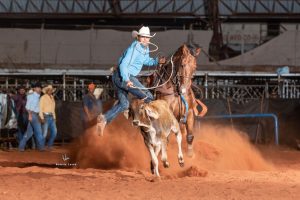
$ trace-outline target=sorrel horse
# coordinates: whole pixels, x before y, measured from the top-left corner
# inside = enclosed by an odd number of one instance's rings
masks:
[[[193,146],[192,146],[194,137],[193,132],[194,121],[196,115],[200,116],[204,116],[207,112],[207,108],[200,100],[196,99],[194,93],[192,89],[192,79],[194,75],[196,68],[196,58],[200,53],[201,49],[199,48],[194,51],[189,49],[185,44],[179,48],[171,58],[169,62],[163,66],[159,67],[151,77],[148,83],[155,87],[158,86],[154,91],[156,99],[162,99],[166,101],[169,105],[175,116],[180,123],[181,130],[182,134],[186,136],[188,150],[187,151],[187,155],[192,158],[193,152]],[[200,113],[197,108],[198,104],[202,107],[202,111]]]

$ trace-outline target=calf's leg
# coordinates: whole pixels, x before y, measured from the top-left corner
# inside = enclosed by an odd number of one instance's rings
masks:
[[[158,158],[158,156],[161,150],[161,145],[162,147],[161,143],[159,144],[154,147],[155,154]]]
[[[161,142],[162,150],[162,154],[161,159],[163,163],[163,165],[165,168],[169,168],[170,165],[167,159],[167,138],[163,136],[165,138],[162,138],[162,144]]]
[[[180,129],[181,128],[175,128],[175,130],[173,130],[176,136],[176,140],[178,145],[178,161],[180,166],[182,167],[184,166],[184,162],[182,150],[181,146],[182,140],[182,135]]]
[[[159,177],[160,175],[159,176],[158,165],[158,160],[153,147],[150,143],[145,141],[145,143],[149,151],[151,158],[151,169],[152,173],[153,173],[157,176]],[[153,166],[153,170],[152,168]]]

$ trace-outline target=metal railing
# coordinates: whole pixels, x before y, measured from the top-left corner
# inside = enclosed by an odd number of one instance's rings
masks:
[[[274,141],[276,145],[279,145],[279,127],[278,118],[275,114],[271,113],[252,113],[250,114],[240,114],[222,115],[209,116],[202,118],[198,118],[199,120],[212,119],[224,119],[241,118],[272,118],[274,121],[274,135],[275,141]]]
[[[252,100],[264,98],[285,99],[300,99],[300,74],[290,74],[281,76],[277,76],[277,74],[265,74],[245,73],[241,74],[207,73],[197,73],[192,83],[196,86],[192,88],[196,94],[196,96],[202,99],[227,99],[240,104],[246,103]],[[70,101],[81,101],[83,96],[87,91],[87,83],[94,82],[99,87],[104,89],[102,97],[105,101],[115,96],[113,86],[108,76],[94,75],[84,75],[83,71],[81,75],[74,75],[70,76],[62,75],[34,75],[30,76],[2,75],[0,77],[0,89],[7,91],[15,91],[20,84],[24,85],[28,88],[30,88],[30,83],[38,80],[45,84],[50,83],[56,88],[55,96],[57,100]],[[142,76],[141,79],[146,78]]]
[[[255,73],[250,73],[246,74],[239,74],[239,76],[236,75],[224,74],[223,75],[219,74],[210,75],[206,74],[195,77],[194,84],[200,86],[195,91],[198,97],[205,99],[229,99],[234,102],[239,103],[246,103],[251,100],[264,98],[289,99],[300,99],[300,78],[299,74],[290,74],[283,76],[279,76],[276,74],[261,74],[255,75]]]

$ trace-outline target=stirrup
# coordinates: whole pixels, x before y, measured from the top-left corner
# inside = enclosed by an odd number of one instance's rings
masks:
[[[185,118],[183,117],[181,117],[179,121],[180,123],[185,124],[186,122]]]

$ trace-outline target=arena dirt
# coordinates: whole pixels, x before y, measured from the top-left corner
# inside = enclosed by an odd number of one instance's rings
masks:
[[[93,134],[93,129],[86,133],[70,147],[66,145],[56,147],[52,152],[40,152],[32,150],[27,150],[21,153],[15,150],[9,151],[0,151],[0,199],[11,200],[20,200],[62,199],[71,200],[77,199],[106,200],[116,199],[124,200],[143,199],[152,200],[156,199],[169,200],[195,199],[214,200],[232,199],[291,200],[300,198],[300,152],[294,149],[290,149],[282,146],[252,145],[245,135],[229,127],[203,126],[195,133],[196,137],[194,143],[195,155],[192,159],[185,156],[185,168],[180,168],[177,162],[177,149],[174,136],[171,137],[168,152],[171,165],[169,169],[164,169],[160,164],[161,179],[154,178],[150,173],[149,164],[150,159],[142,138],[137,129],[133,127],[120,116],[108,127],[103,138]],[[79,167],[56,167],[57,163],[66,164],[62,158],[69,157],[71,151],[72,163],[76,163]],[[186,144],[184,139],[183,148],[185,149]]]

